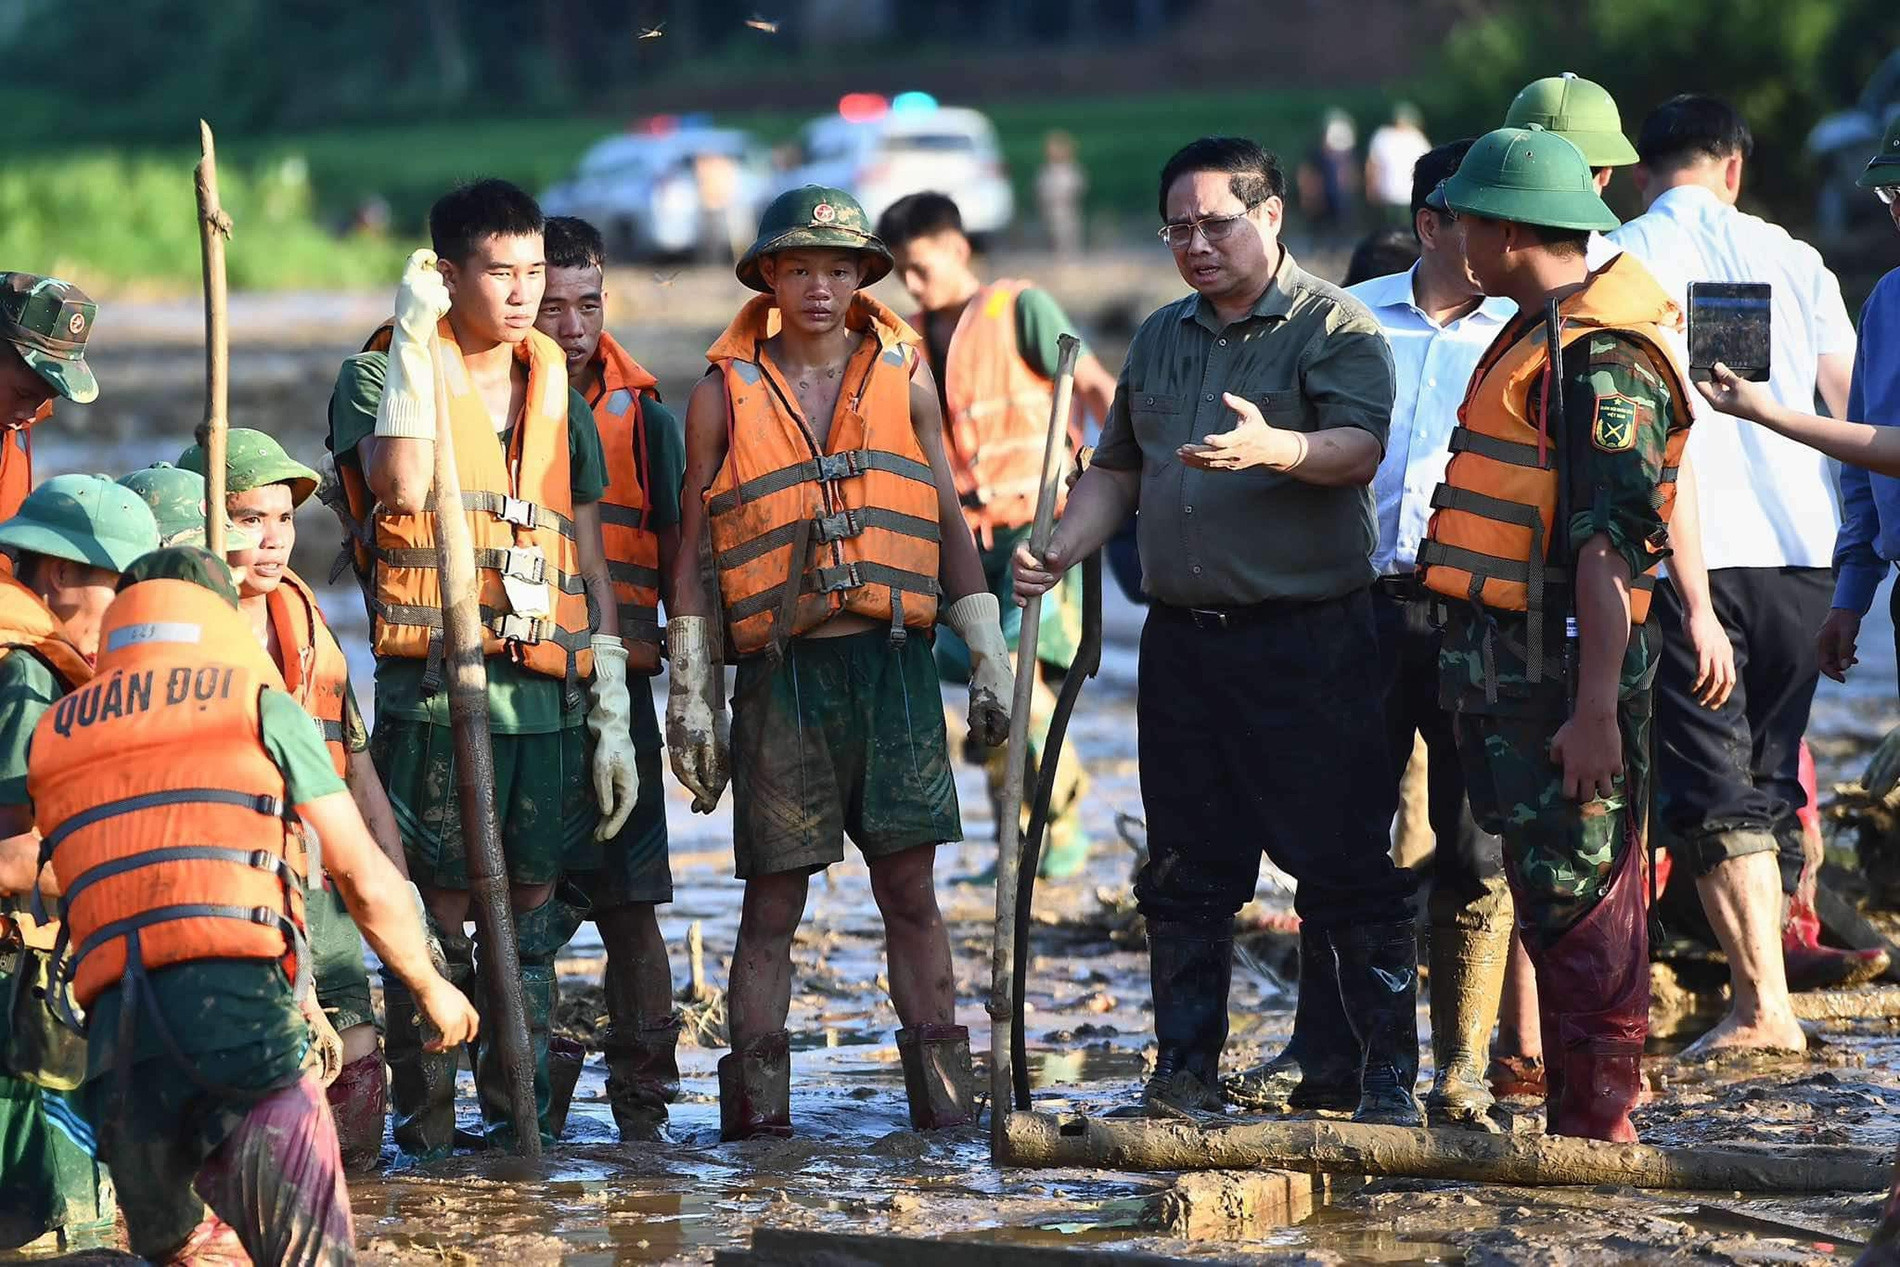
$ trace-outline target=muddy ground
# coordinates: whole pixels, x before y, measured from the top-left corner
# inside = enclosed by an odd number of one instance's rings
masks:
[[[1171,1178],[1084,1171],[998,1173],[979,1130],[926,1139],[909,1132],[881,965],[882,939],[863,866],[855,858],[814,882],[807,923],[796,945],[793,1007],[795,1140],[727,1145],[717,1143],[716,1030],[681,1052],[684,1090],[670,1146],[617,1144],[597,1053],[589,1058],[563,1145],[536,1165],[480,1155],[355,1181],[352,1187],[362,1257],[371,1263],[702,1263],[762,1225],[1053,1246],[1111,1246],[1230,1261],[1564,1263],[1667,1261],[1770,1263],[1845,1261],[1874,1223],[1879,1195],[1770,1199],[1729,1194],[1647,1194],[1611,1189],[1543,1191],[1395,1180],[1333,1184],[1309,1218],[1238,1239],[1170,1238],[1142,1225],[1142,1208]],[[1143,950],[1124,907],[1132,852],[1117,834],[1117,816],[1141,813],[1134,747],[1134,641],[1140,613],[1111,595],[1105,672],[1085,692],[1071,734],[1094,782],[1085,815],[1099,847],[1085,876],[1039,889],[1027,1020],[1038,1108],[1100,1110],[1131,1099],[1152,1053]],[[1768,1068],[1687,1069],[1659,1048],[1646,1064],[1655,1096],[1637,1115],[1646,1141],[1894,1145],[1900,1134],[1900,1028],[1882,1020],[1829,1024],[1812,1058]],[[193,308],[155,306],[103,315],[97,364],[106,389],[99,405],[57,418],[39,439],[40,471],[124,469],[176,454],[201,411]],[[333,366],[378,314],[376,298],[321,296],[238,306],[232,417],[316,453]],[[741,890],[730,874],[729,812],[694,817],[674,787],[669,802],[677,899],[662,915],[679,987],[688,987],[687,930],[701,926],[708,983],[724,984]],[[741,296],[728,279],[694,273],[620,276],[615,326],[680,401],[719,319]],[[942,850],[937,874],[957,956],[959,1011],[981,1060],[987,1049],[992,889],[959,881],[989,861],[992,823],[979,772],[958,772],[967,843]],[[1892,724],[1894,668],[1882,601],[1867,624],[1854,686],[1824,684],[1813,727],[1824,787],[1857,771],[1860,754]],[[1291,1028],[1285,898],[1264,890],[1251,961],[1236,972],[1228,1067],[1239,1068],[1276,1049]],[[1057,288],[1113,363],[1135,312],[1178,289],[1151,265],[1067,276]],[[602,961],[590,927],[561,962],[569,1021],[585,1033]],[[301,517],[300,569],[322,579],[339,536],[314,502]],[[368,683],[360,603],[345,582],[326,604]],[[460,1111],[474,1118],[473,1088],[464,1072]]]

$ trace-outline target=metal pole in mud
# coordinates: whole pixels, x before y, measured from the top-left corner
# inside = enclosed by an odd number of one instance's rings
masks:
[[[194,172],[202,255],[207,357],[205,420],[196,437],[205,454],[207,550],[222,560],[225,550],[226,447],[228,427],[228,333],[225,243],[233,228],[229,217],[222,210],[219,197],[214,138],[209,124],[201,119],[201,158]]]
[[[459,807],[474,916],[480,935],[482,986],[494,1007],[485,1040],[497,1045],[508,1079],[510,1112],[520,1156],[539,1157],[541,1146],[532,1057],[508,880],[493,795],[495,776],[472,537],[461,509],[463,500],[454,453],[445,376],[445,350],[439,336],[431,336],[436,417],[433,484],[444,651]]]
[[[1021,809],[1028,757],[1028,733],[1037,662],[1041,599],[1039,595],[1026,601],[1018,639],[1005,782],[999,811],[995,930],[992,986],[988,1009],[992,1024],[991,1061],[991,1160],[1000,1162],[1005,1142],[1005,1126],[1012,1102],[1013,964],[1021,856]],[[1036,512],[1028,547],[1039,558],[1046,550],[1053,533],[1057,493],[1063,474],[1063,442],[1068,432],[1074,377],[1081,341],[1065,333],[1059,338],[1059,357]]]
[[[1418,1129],[1337,1121],[1268,1121],[1205,1129],[1193,1124],[1141,1119],[1102,1119],[1019,1112],[1004,1116],[1002,1164],[1025,1167],[1162,1171],[1267,1168],[1306,1172],[1458,1180],[1517,1186],[1614,1185],[1670,1190],[1724,1190],[1765,1193],[1884,1190],[1892,1174],[1891,1149],[1824,1145],[1655,1147],[1562,1136],[1496,1135],[1453,1129]]]

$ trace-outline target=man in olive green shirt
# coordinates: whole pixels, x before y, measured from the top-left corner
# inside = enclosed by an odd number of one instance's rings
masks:
[[[1195,294],[1155,312],[1135,336],[1092,468],[1078,481],[1045,558],[1017,555],[1017,594],[1039,593],[1113,533],[1136,506],[1145,586],[1154,600],[1142,639],[1138,706],[1139,756],[1151,854],[1134,887],[1149,930],[1158,1055],[1142,1107],[1169,1115],[1222,1108],[1217,1069],[1226,1034],[1233,917],[1254,892],[1261,850],[1296,879],[1305,939],[1331,971],[1302,974],[1304,991],[1336,991],[1351,1032],[1328,1032],[1328,1051],[1296,1095],[1311,1107],[1354,1109],[1358,1121],[1418,1125],[1415,951],[1408,878],[1388,857],[1392,812],[1370,591],[1376,531],[1370,484],[1382,455],[1395,389],[1390,353],[1373,318],[1357,300],[1300,270],[1278,241],[1286,183],[1276,159],[1243,138],[1201,138],[1169,159],[1160,182],[1161,233]]]

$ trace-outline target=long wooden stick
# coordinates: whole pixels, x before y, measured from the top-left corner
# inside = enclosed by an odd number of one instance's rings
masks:
[[[195,174],[202,261],[206,327],[206,415],[197,439],[205,454],[206,500],[206,549],[222,560],[225,553],[226,448],[228,427],[228,366],[229,362],[225,246],[233,225],[220,205],[214,138],[209,124],[201,119],[201,156]]]
[[[1335,1121],[1273,1121],[1204,1129],[1191,1124],[1137,1119],[1064,1118],[1020,1111],[1006,1116],[1003,1165],[1049,1168],[1100,1168],[1139,1171],[1269,1168],[1321,1173],[1449,1179],[1524,1186],[1616,1184],[1642,1188],[1765,1192],[1878,1191],[1888,1187],[1893,1159],[1890,1148],[1781,1144],[1760,1148],[1733,1146],[1664,1147],[1610,1143],[1565,1136],[1495,1135],[1451,1129],[1426,1130]]]
[[[462,492],[456,467],[445,375],[446,351],[438,334],[431,337],[437,419],[433,479],[444,645],[459,808],[474,917],[478,927],[484,990],[494,1007],[482,1040],[496,1044],[508,1076],[510,1112],[520,1156],[539,1157],[541,1145],[532,1056],[509,883],[493,795],[495,779],[478,590],[471,533],[461,511]]]
[[[1028,756],[1028,734],[1037,667],[1041,596],[1026,601],[1019,632],[1005,782],[999,811],[995,930],[992,986],[988,1009],[992,1024],[991,1061],[991,1142],[993,1162],[1000,1159],[1012,1091],[1013,965],[1021,857],[1021,809]],[[1029,542],[1032,554],[1042,557],[1053,533],[1057,493],[1063,474],[1064,441],[1068,433],[1074,375],[1080,349],[1080,340],[1066,333],[1059,338],[1059,355],[1036,514]]]

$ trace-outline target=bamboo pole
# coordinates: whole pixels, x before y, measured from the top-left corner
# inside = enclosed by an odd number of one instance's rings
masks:
[[[1775,1193],[1885,1190],[1892,1175],[1891,1149],[1811,1145],[1662,1147],[1611,1143],[1565,1136],[1492,1135],[1469,1131],[1366,1125],[1340,1121],[1271,1121],[1205,1129],[1192,1124],[1140,1119],[1059,1118],[1053,1115],[1016,1112],[1005,1119],[1002,1164],[1036,1168],[1094,1168],[1145,1171],[1269,1168],[1322,1173],[1443,1179],[1526,1186],[1615,1184],[1641,1188]]]
[[[991,1160],[999,1161],[1004,1147],[1004,1127],[1012,1094],[1013,970],[1021,842],[1020,814],[1028,755],[1028,734],[1037,663],[1041,597],[1026,600],[1019,634],[1004,790],[999,811],[995,931],[992,986],[988,1009],[992,1024],[991,1063]],[[1063,442],[1068,433],[1073,381],[1081,343],[1073,335],[1060,335],[1058,366],[1042,465],[1042,476],[1029,548],[1039,558],[1046,551],[1053,532],[1056,499],[1063,472]]]
[[[478,592],[471,534],[461,511],[462,493],[455,461],[445,376],[445,350],[439,336],[431,336],[436,414],[433,485],[444,644],[458,801],[473,910],[480,935],[482,986],[494,1007],[483,1041],[495,1043],[507,1072],[511,1115],[519,1155],[538,1158],[541,1146],[532,1057],[509,884],[493,795],[495,781]]]
[[[206,328],[206,415],[196,438],[205,454],[207,550],[222,560],[225,556],[225,530],[226,448],[228,428],[228,317],[225,245],[233,226],[220,204],[214,138],[210,125],[201,119],[201,158],[194,172],[201,244]]]

